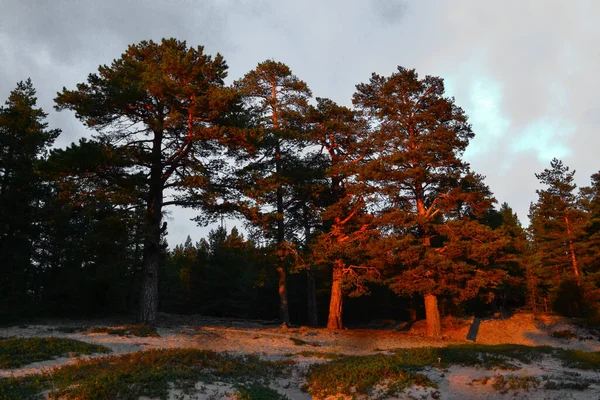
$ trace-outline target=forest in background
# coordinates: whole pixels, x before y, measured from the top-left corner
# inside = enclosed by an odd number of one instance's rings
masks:
[[[61,130],[48,127],[45,112],[37,107],[32,81],[19,82],[0,111],[0,321],[39,316],[93,316],[134,311],[141,322],[153,323],[157,311],[249,318],[280,319],[282,323],[341,328],[346,324],[361,325],[375,319],[415,320],[426,317],[429,336],[441,336],[440,315],[484,315],[500,310],[525,309],[586,318],[589,323],[600,323],[599,229],[600,225],[600,173],[594,174],[588,187],[576,188],[573,171],[556,158],[536,176],[543,185],[529,211],[530,226],[525,230],[508,204],[498,205],[484,179],[461,158],[474,134],[463,110],[444,94],[443,79],[400,67],[391,76],[372,75],[367,82],[356,85],[352,109],[312,95],[309,87],[284,64],[269,59],[229,86],[224,83],[228,70],[224,59],[172,38],[158,43],[146,41],[130,46],[120,58],[90,74],[86,82],[56,94],[55,109],[70,111],[95,134],[64,149],[51,148]],[[191,238],[169,250],[165,238],[168,228],[163,212],[174,205],[197,209],[197,223],[206,225],[230,216],[244,222],[248,236],[220,227],[204,238]]]

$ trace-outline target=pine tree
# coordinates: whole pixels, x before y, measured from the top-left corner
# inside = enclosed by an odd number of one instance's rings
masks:
[[[489,211],[484,223],[493,229],[501,231],[508,240],[507,244],[502,253],[495,261],[498,269],[504,271],[506,275],[501,284],[493,291],[497,304],[503,308],[524,306],[529,300],[531,306],[536,296],[535,287],[535,279],[530,268],[530,248],[526,233],[516,214],[506,202],[501,204],[498,212],[494,209]],[[526,298],[529,291],[529,299]]]
[[[97,74],[89,74],[87,82],[78,84],[76,90],[63,89],[55,100],[57,110],[71,109],[86,126],[96,130],[96,140],[130,161],[130,167],[123,171],[124,176],[103,175],[109,185],[119,187],[121,181],[129,183],[131,177],[144,177],[144,183],[138,199],[145,209],[142,282],[139,321],[152,323],[155,319],[158,301],[158,277],[161,249],[161,236],[167,223],[161,225],[163,207],[174,204],[187,204],[181,197],[164,199],[169,190],[185,190],[193,181],[197,192],[204,192],[209,199],[212,194],[208,189],[213,172],[223,165],[215,156],[226,138],[219,127],[226,117],[234,98],[233,92],[224,87],[227,67],[222,57],[217,54],[214,58],[205,54],[203,47],[188,48],[186,43],[172,39],[164,39],[159,43],[146,41],[130,46],[124,54],[109,66],[100,66]],[[102,174],[103,165],[95,174]]]
[[[505,242],[501,235],[478,221],[494,201],[481,176],[474,174],[460,157],[474,135],[463,110],[454,104],[454,100],[444,96],[443,79],[430,76],[420,79],[415,71],[399,67],[397,72],[388,77],[373,74],[369,82],[358,85],[353,99],[354,105],[368,118],[371,128],[369,137],[365,139],[372,147],[358,179],[369,186],[369,209],[376,217],[376,223],[382,234],[379,262],[394,267],[389,284],[396,292],[408,295],[419,294],[424,295],[428,336],[441,337],[438,295],[450,295],[461,300],[479,295],[480,288],[498,283],[503,275],[489,266]]]
[[[48,149],[61,132],[57,129],[51,130],[45,120],[47,114],[37,106],[36,92],[30,79],[24,82],[19,82],[0,111],[0,299],[7,304],[0,304],[0,314],[7,312],[18,313],[20,308],[28,304],[37,293],[39,288],[35,283],[36,277],[41,271],[35,266],[35,255],[39,248],[44,205],[50,198],[48,187],[39,173],[40,164],[46,156]]]
[[[579,257],[581,249],[579,239],[585,218],[583,213],[577,208],[576,186],[574,179],[575,171],[569,172],[569,168],[557,159],[552,159],[551,164],[551,169],[546,169],[541,173],[536,175],[539,181],[546,186],[546,189],[535,191],[538,195],[538,201],[530,206],[530,218],[531,224],[529,230],[531,234],[544,269],[548,270],[547,277],[553,276],[558,285],[566,274],[570,274],[580,286],[582,279],[581,267]]]
[[[531,204],[529,216],[530,220],[529,232],[533,245],[536,263],[534,271],[539,280],[538,290],[546,302],[550,299],[554,310],[564,314],[581,316],[584,312],[583,308],[582,287],[584,282],[583,261],[587,246],[583,238],[587,214],[579,207],[574,179],[575,171],[572,171],[558,159],[552,159],[550,168],[535,176],[546,188],[537,191],[538,199],[536,203]]]
[[[578,200],[579,209],[584,213],[585,219],[580,240],[582,244],[579,259],[582,263],[585,275],[585,283],[582,289],[584,312],[585,317],[593,324],[597,324],[600,319],[600,172],[591,175],[591,185],[580,189]]]
[[[579,207],[587,216],[584,228],[582,241],[588,244],[583,248],[584,252],[583,255],[587,273],[596,273],[600,272],[600,172],[591,175],[591,185],[580,189],[579,200],[578,198]]]
[[[286,260],[292,248],[289,239],[291,235],[287,212],[290,205],[290,178],[291,166],[304,145],[301,136],[303,115],[311,94],[308,86],[294,75],[287,65],[269,60],[261,63],[234,84],[241,93],[252,118],[252,125],[259,133],[253,148],[239,156],[238,180],[235,185],[241,194],[238,204],[238,208],[251,224],[261,228],[275,245],[278,253],[276,269],[278,278],[278,287],[280,303],[280,319],[285,324],[289,324],[290,320],[288,304]]]
[[[370,223],[371,216],[365,212],[365,205],[361,191],[361,186],[354,181],[364,152],[364,143],[365,125],[351,109],[336,104],[329,99],[317,98],[317,106],[310,108],[307,119],[311,127],[310,132],[312,142],[321,149],[326,159],[325,175],[329,186],[318,191],[320,197],[314,206],[321,210],[321,225],[313,245],[313,261],[326,265],[332,270],[332,285],[327,327],[331,329],[343,329],[343,302],[344,294],[360,295],[368,291],[365,282],[374,279],[378,273],[368,262],[366,247],[377,235]]]

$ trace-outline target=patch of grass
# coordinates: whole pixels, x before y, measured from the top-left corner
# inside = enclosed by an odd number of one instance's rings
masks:
[[[557,358],[561,360],[564,366],[572,368],[587,370],[593,370],[600,371],[600,352],[586,352],[579,350],[562,350],[556,349],[555,354]]]
[[[306,351],[299,352],[295,354],[300,356],[307,357],[312,357],[324,359],[334,360],[339,359],[346,356],[347,355],[342,354],[327,352],[312,351],[304,350]]]
[[[142,324],[137,325],[126,325],[122,327],[117,328],[107,327],[97,327],[93,328],[88,331],[90,333],[106,333],[112,335],[126,336],[149,337],[160,337],[156,330],[156,328],[150,325]]]
[[[435,366],[447,367],[451,365],[459,365],[477,367],[491,370],[497,368],[509,370],[519,370],[518,362],[528,364],[543,359],[544,357],[563,354],[560,349],[554,349],[550,347],[535,347],[516,345],[455,345],[442,348],[414,348],[394,350],[392,355],[379,354],[361,357],[353,356],[339,356],[329,363],[316,365],[309,367],[305,389],[317,398],[340,393],[351,397],[355,394],[368,395],[378,385],[387,386],[391,395],[413,385],[428,387],[436,387],[435,383],[417,372],[426,367]],[[494,379],[494,383],[503,390],[528,390],[539,385],[539,381],[525,377],[509,376]],[[489,377],[478,381],[474,379],[473,383],[487,384]],[[307,356],[315,355],[308,351]]]
[[[85,331],[88,329],[86,327],[82,327],[64,326],[60,326],[53,329],[53,330],[58,332],[70,334],[68,333],[73,333]]]
[[[348,356],[323,364],[317,364],[310,366],[307,375],[307,382],[304,387],[312,396],[319,398],[340,394],[349,396],[362,395],[369,395],[374,389],[376,385],[386,386],[388,395],[392,395],[412,385],[437,388],[436,384],[424,375],[411,371],[411,360],[400,356],[387,356],[378,354],[370,356]],[[409,361],[404,365],[402,361]]]
[[[236,400],[289,400],[288,397],[279,393],[275,390],[268,387],[258,382],[254,382],[244,385],[235,385],[234,387],[236,391]]]
[[[0,399],[7,400],[21,400],[38,399],[42,398],[41,393],[46,387],[38,375],[33,377],[5,378],[0,378]]]
[[[547,380],[544,385],[543,388],[547,390],[572,390],[583,391],[588,389],[590,385],[590,382],[580,381],[558,380]]]
[[[36,376],[37,382],[32,388],[38,391],[51,389],[49,399],[137,399],[142,396],[164,399],[168,397],[170,387],[187,389],[197,382],[211,383],[216,380],[237,383],[249,383],[253,381],[265,381],[277,376],[285,375],[291,362],[287,361],[274,362],[261,360],[258,356],[236,356],[195,349],[167,349],[153,350],[86,360],[79,360],[76,364],[59,367]],[[6,398],[21,398],[13,387],[19,387],[22,382],[17,378],[9,378],[1,384],[7,388]]]
[[[566,330],[557,330],[552,332],[551,336],[558,339],[574,339],[578,338],[578,335],[572,331],[568,330],[564,329]]]
[[[541,346],[535,347],[519,345],[452,345],[447,347],[438,349],[438,353],[442,363],[450,365],[455,364],[466,366],[471,366],[484,368],[490,370],[496,368],[508,370],[516,370],[520,367],[513,362],[518,361],[525,364],[529,364],[536,361],[540,361],[545,356],[553,353],[553,348],[546,346]]]
[[[49,360],[62,356],[66,356],[73,353],[77,355],[81,354],[104,353],[110,352],[109,348],[99,345],[91,344],[71,339],[59,338],[12,338],[0,340],[0,368],[4,369],[15,368],[35,362]]]
[[[600,382],[596,379],[592,379],[585,377],[580,374],[575,372],[563,371],[562,375],[546,375],[542,376],[542,380],[545,382],[543,388],[549,390],[572,390],[583,391],[588,389],[591,384],[597,384]]]
[[[442,363],[480,367],[488,369],[499,368],[509,370],[516,370],[520,367],[513,362],[517,361],[526,364],[539,361],[548,356],[557,359],[566,367],[579,369],[600,371],[600,352],[587,352],[579,350],[569,350],[544,346],[533,347],[529,346],[508,345],[454,345],[439,349],[439,353]]]
[[[531,389],[536,389],[539,385],[541,381],[537,378],[532,376],[522,375],[496,375],[493,379],[492,387],[496,390],[505,393],[509,390],[517,391],[518,390],[523,390],[528,391]]]
[[[317,343],[313,343],[302,340],[297,338],[291,337],[289,338],[295,345],[300,346],[309,345],[315,347],[319,347],[321,346]]]

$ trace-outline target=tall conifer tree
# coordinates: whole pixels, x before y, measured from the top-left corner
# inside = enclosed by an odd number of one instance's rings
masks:
[[[290,236],[287,212],[290,204],[291,167],[305,145],[305,141],[302,137],[302,121],[311,93],[306,83],[296,77],[286,64],[267,59],[234,84],[243,97],[252,119],[252,125],[259,133],[254,147],[250,152],[250,161],[243,162],[248,153],[241,155],[238,173],[239,179],[236,185],[242,192],[238,208],[251,224],[264,230],[268,239],[275,244],[278,256],[276,266],[280,304],[280,318],[285,325],[290,323],[287,288],[286,258],[290,249]]]
[[[214,58],[204,53],[203,47],[188,48],[185,42],[164,38],[160,43],[146,41],[130,46],[124,54],[109,66],[100,66],[97,73],[88,75],[87,83],[79,83],[76,90],[63,89],[56,99],[57,110],[71,109],[86,126],[96,130],[96,139],[129,160],[131,165],[126,174],[145,178],[139,199],[145,209],[142,282],[139,321],[152,322],[156,319],[158,296],[158,275],[161,247],[161,234],[166,226],[161,223],[163,207],[173,204],[187,204],[180,198],[164,198],[171,193],[167,190],[185,190],[192,182],[198,192],[205,192],[210,198],[211,192],[206,190],[219,163],[213,157],[225,139],[223,132],[217,129],[226,117],[234,96],[224,85],[228,65],[218,53]],[[119,176],[109,179],[112,185],[125,179]]]
[[[37,104],[36,92],[30,79],[23,82],[19,82],[0,111],[0,300],[13,304],[0,304],[0,313],[14,311],[26,305],[32,294],[38,295],[34,282],[37,272],[34,266],[35,254],[39,248],[40,242],[43,204],[48,201],[50,194],[39,173],[40,163],[46,156],[48,149],[61,132],[56,129],[49,129],[45,119],[47,115]]]
[[[332,271],[332,285],[327,327],[331,329],[343,329],[343,299],[345,294],[363,294],[367,291],[364,281],[377,277],[377,271],[368,262],[366,246],[377,234],[370,224],[371,216],[367,213],[361,185],[357,183],[355,179],[360,167],[360,162],[364,159],[366,126],[353,110],[338,105],[328,99],[318,98],[316,107],[311,107],[307,120],[311,127],[310,135],[314,144],[320,147],[327,160],[326,176],[328,180],[328,187],[320,192],[319,206],[321,210],[321,226],[313,246],[313,261],[329,266]]]
[[[445,97],[443,79],[430,76],[420,79],[415,71],[399,67],[397,71],[387,78],[374,73],[368,83],[359,84],[353,100],[355,105],[370,121],[371,131],[367,140],[371,147],[368,161],[361,170],[359,179],[369,185],[369,207],[383,236],[379,260],[395,266],[396,270],[391,279],[391,287],[399,293],[424,295],[428,335],[437,337],[441,336],[438,296],[446,294],[459,298],[468,298],[478,295],[480,287],[498,282],[501,274],[489,269],[490,261],[504,244],[500,234],[478,222],[478,218],[489,209],[494,200],[479,176],[471,172],[468,164],[461,160],[461,155],[474,135],[463,110],[454,104],[454,99]]]
[[[582,252],[580,238],[585,222],[585,214],[577,207],[576,185],[574,181],[575,171],[569,171],[569,167],[565,165],[559,159],[552,159],[551,168],[535,175],[541,183],[545,185],[544,189],[535,191],[538,195],[538,201],[530,206],[530,224],[529,231],[533,238],[542,268],[548,270],[547,277],[553,277],[559,285],[564,276],[572,276],[580,286],[582,277],[580,256]]]

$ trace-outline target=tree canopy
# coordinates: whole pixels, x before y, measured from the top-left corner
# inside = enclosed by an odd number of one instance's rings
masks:
[[[142,283],[139,320],[146,322],[155,321],[158,302],[158,274],[161,234],[165,231],[161,224],[163,207],[174,204],[186,204],[179,194],[191,187],[205,196],[199,196],[211,200],[212,194],[209,188],[213,171],[223,162],[218,157],[220,147],[227,137],[220,128],[235,100],[235,93],[224,85],[228,65],[218,53],[214,58],[204,53],[204,47],[188,48],[185,42],[165,38],[160,43],[146,41],[130,46],[124,54],[109,66],[100,66],[97,74],[90,74],[86,83],[79,83],[76,90],[63,89],[56,99],[57,110],[71,109],[85,125],[96,130],[95,139],[107,147],[107,151],[116,153],[118,158],[127,160],[129,165],[117,174],[105,173],[102,164],[95,166],[93,177],[103,173],[108,184],[120,189],[130,187],[130,180],[138,181],[137,206],[145,208]]]
[[[135,43],[109,65],[102,65],[73,89],[64,88],[55,99],[57,111],[70,110],[93,134],[64,148],[50,149],[61,130],[48,128],[46,113],[37,106],[32,81],[19,82],[0,111],[0,318],[65,313],[83,315],[136,311],[140,322],[155,323],[159,311],[231,317],[276,319],[285,324],[327,325],[331,330],[368,322],[372,318],[427,320],[427,335],[441,337],[441,316],[490,313],[502,309],[522,309],[560,313],[600,322],[600,172],[592,175],[590,185],[578,189],[571,168],[556,158],[536,176],[543,186],[529,209],[530,226],[525,229],[508,203],[498,206],[484,178],[462,158],[475,133],[464,110],[446,94],[442,77],[420,76],[415,70],[401,67],[388,76],[376,74],[357,86],[350,107],[323,97],[313,98],[308,86],[284,63],[268,59],[231,84],[226,84],[228,67],[221,55],[208,55],[202,46],[192,47],[176,39]],[[167,243],[166,206],[191,207],[202,226],[221,218],[221,226],[202,238],[191,238],[170,248]],[[248,232],[225,228],[224,217],[241,218]]]

